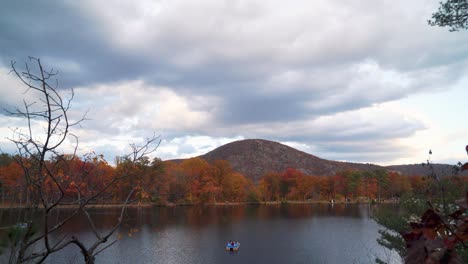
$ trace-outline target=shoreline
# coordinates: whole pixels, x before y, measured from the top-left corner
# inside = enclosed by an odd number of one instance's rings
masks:
[[[136,204],[134,203],[125,205],[128,208],[137,208],[160,207],[173,207],[196,206],[225,206],[268,205],[276,205],[299,204],[341,204],[394,204],[399,201],[389,200],[379,202],[357,201],[347,201],[343,200],[332,202],[324,200],[311,200],[309,201],[276,201],[254,202],[226,202],[204,203],[167,203],[163,204],[151,203],[146,203]],[[90,204],[86,205],[86,208],[122,208],[124,204],[115,204]],[[23,209],[28,207],[22,206],[18,204],[0,204],[0,209]],[[66,204],[62,204],[57,206],[57,208],[77,208],[77,205]]]

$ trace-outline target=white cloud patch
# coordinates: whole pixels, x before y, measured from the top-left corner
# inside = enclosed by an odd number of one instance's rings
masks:
[[[240,136],[232,137],[220,137],[198,136],[185,136],[183,137],[177,137],[172,139],[164,140],[161,143],[158,152],[163,159],[168,159],[189,158],[198,156],[206,153],[220,146],[228,143],[234,141],[244,139]]]
[[[134,81],[130,82],[101,85],[92,88],[86,87],[75,89],[77,96],[77,104],[80,105],[80,110],[89,109],[89,114],[90,120],[82,124],[88,129],[96,129],[110,134],[123,133],[131,134],[135,131],[157,131],[159,132],[179,130],[195,130],[200,127],[207,126],[212,122],[213,115],[212,110],[219,105],[218,99],[214,96],[210,98],[186,97],[180,95],[166,87],[153,87],[141,81]]]

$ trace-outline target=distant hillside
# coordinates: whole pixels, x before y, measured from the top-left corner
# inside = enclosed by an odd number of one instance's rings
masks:
[[[289,168],[294,168],[308,175],[327,176],[331,176],[340,171],[347,170],[361,170],[370,171],[384,167],[371,164],[340,162],[322,159],[282,144],[272,141],[257,139],[250,139],[232,142],[217,148],[199,157],[211,162],[217,160],[226,160],[230,163],[234,170],[239,172],[256,181],[265,174],[269,172],[281,172]]]
[[[429,175],[431,174],[431,170],[429,166],[425,165],[423,166],[420,162],[420,164],[398,165],[386,166],[385,168],[389,170],[392,170],[400,172],[401,174],[410,176],[417,175]],[[452,175],[453,173],[453,165],[443,164],[432,164],[432,165],[434,169],[434,173],[439,176],[443,176]]]
[[[345,162],[341,162],[323,159],[282,144],[277,142],[260,139],[249,139],[232,142],[219,147],[199,157],[211,162],[218,160],[227,160],[235,170],[255,181],[267,173],[272,172],[282,172],[289,168],[294,168],[308,175],[325,176],[333,176],[337,172],[345,170],[351,170],[372,171],[378,169],[385,169],[391,171],[396,171],[404,175],[410,176],[417,175],[430,175],[430,167],[419,164],[381,166],[369,164]],[[453,169],[453,165],[441,164],[433,164],[435,173],[440,176],[447,175],[452,175]],[[170,160],[176,162],[180,162],[184,159]],[[467,171],[462,175],[468,175]]]

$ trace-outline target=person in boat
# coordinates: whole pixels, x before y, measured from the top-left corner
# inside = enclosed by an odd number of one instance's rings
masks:
[[[226,250],[233,251],[233,241],[231,240],[230,239],[226,246]]]
[[[233,251],[237,251],[240,245],[240,244],[241,243],[237,242],[231,240],[227,243],[226,250]]]

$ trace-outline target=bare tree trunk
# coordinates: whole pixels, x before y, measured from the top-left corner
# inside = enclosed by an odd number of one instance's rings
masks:
[[[28,262],[43,263],[52,254],[59,251],[72,244],[78,246],[86,263],[95,263],[95,256],[112,245],[118,240],[108,241],[123,221],[123,213],[133,193],[131,190],[123,205],[121,213],[114,227],[105,234],[100,234],[96,228],[93,219],[87,211],[88,204],[97,200],[117,182],[126,176],[126,174],[114,178],[97,191],[89,194],[76,187],[77,197],[71,204],[75,205],[70,215],[52,224],[48,221],[53,217],[52,213],[58,209],[60,205],[64,203],[65,191],[71,184],[60,178],[55,169],[62,164],[68,167],[69,161],[60,150],[62,143],[70,137],[75,139],[75,147],[70,160],[77,158],[78,138],[71,133],[70,129],[85,120],[85,115],[74,122],[69,116],[69,112],[74,95],[73,89],[69,99],[63,99],[57,87],[57,81],[54,86],[50,84],[51,80],[58,72],[44,70],[40,60],[35,58],[29,58],[33,65],[26,64],[26,70],[21,72],[16,69],[14,61],[11,65],[12,71],[27,88],[26,92],[37,96],[37,101],[30,103],[23,101],[23,109],[16,108],[15,112],[8,113],[25,119],[27,123],[27,131],[14,130],[15,136],[10,139],[17,147],[17,155],[15,160],[22,168],[26,184],[25,189],[25,198],[21,193],[19,197],[20,207],[24,208],[24,215],[18,224],[21,228],[21,235],[11,244],[10,263],[23,263]],[[95,242],[88,248],[76,237],[66,234],[60,241],[51,241],[51,235],[61,230],[64,225],[77,216],[81,212],[85,214],[90,227],[95,236]],[[153,136],[140,146],[131,145],[132,151],[127,157],[130,162],[134,163],[142,157],[156,150],[159,145],[159,137]],[[35,135],[33,126],[36,120],[45,124],[45,135]],[[38,227],[35,220],[39,211],[43,216],[43,223]]]

